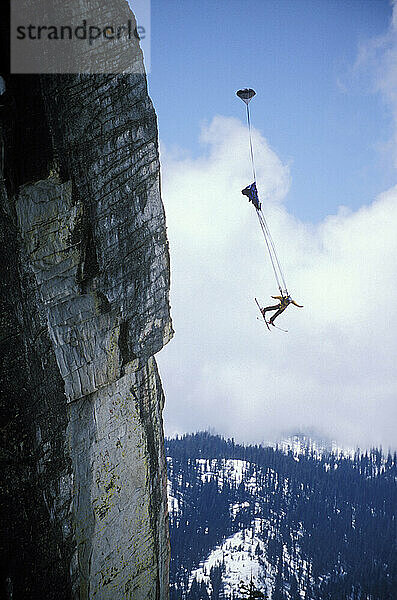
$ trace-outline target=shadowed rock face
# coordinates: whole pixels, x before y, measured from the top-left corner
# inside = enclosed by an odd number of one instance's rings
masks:
[[[147,92],[145,75],[120,75],[14,76],[8,79],[7,95],[3,99],[1,134],[5,158],[2,168],[1,195],[1,349],[3,364],[1,412],[2,508],[0,551],[2,595],[6,598],[63,598],[111,600],[160,600],[167,599],[169,550],[162,422],[163,394],[154,356],[172,336],[168,299],[169,285],[169,262],[164,213],[160,195],[156,116]]]

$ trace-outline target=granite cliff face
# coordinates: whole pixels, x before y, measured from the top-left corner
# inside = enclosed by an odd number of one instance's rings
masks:
[[[160,194],[156,115],[147,93],[145,74],[128,75],[11,76],[6,80],[7,92],[1,99],[1,140],[3,151],[1,190],[1,350],[2,358],[1,443],[2,479],[0,493],[2,512],[0,551],[2,598],[45,598],[162,600],[168,598],[169,545],[166,500],[166,470],[163,447],[162,412],[164,398],[154,356],[172,336],[168,299],[169,285],[169,261],[164,212]]]

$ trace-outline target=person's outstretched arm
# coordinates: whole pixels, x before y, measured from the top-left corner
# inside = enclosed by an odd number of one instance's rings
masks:
[[[297,304],[294,300],[293,300],[291,300],[291,303],[298,307],[302,308],[304,306],[302,305]]]

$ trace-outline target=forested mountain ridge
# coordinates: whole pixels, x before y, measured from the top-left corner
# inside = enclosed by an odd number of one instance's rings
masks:
[[[171,550],[170,600],[224,599],[238,597],[238,584],[241,579],[248,581],[252,575],[257,586],[272,600],[395,600],[397,595],[396,509],[397,505],[397,457],[376,449],[363,453],[358,451],[351,457],[339,452],[316,452],[312,449],[296,454],[275,448],[258,446],[243,446],[205,432],[166,440],[169,486],[169,503]]]

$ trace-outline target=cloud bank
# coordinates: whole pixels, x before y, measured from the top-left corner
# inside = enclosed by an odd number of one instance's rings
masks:
[[[341,206],[338,212],[317,225],[302,223],[288,213],[283,203],[289,184],[289,173],[261,135],[255,130],[258,188],[291,294],[305,309],[290,307],[279,319],[279,324],[289,329],[288,333],[266,330],[254,302],[255,295],[264,305],[272,302],[270,295],[278,292],[254,210],[239,191],[251,181],[247,151],[247,130],[238,120],[217,116],[203,131],[204,154],[197,159],[179,158],[163,151],[163,189],[171,253],[172,282],[171,301],[176,336],[158,356],[167,400],[165,418],[167,435],[211,427],[218,432],[246,442],[272,441],[289,431],[313,430],[347,445],[396,447],[396,401],[397,307],[397,185],[354,213]]]

